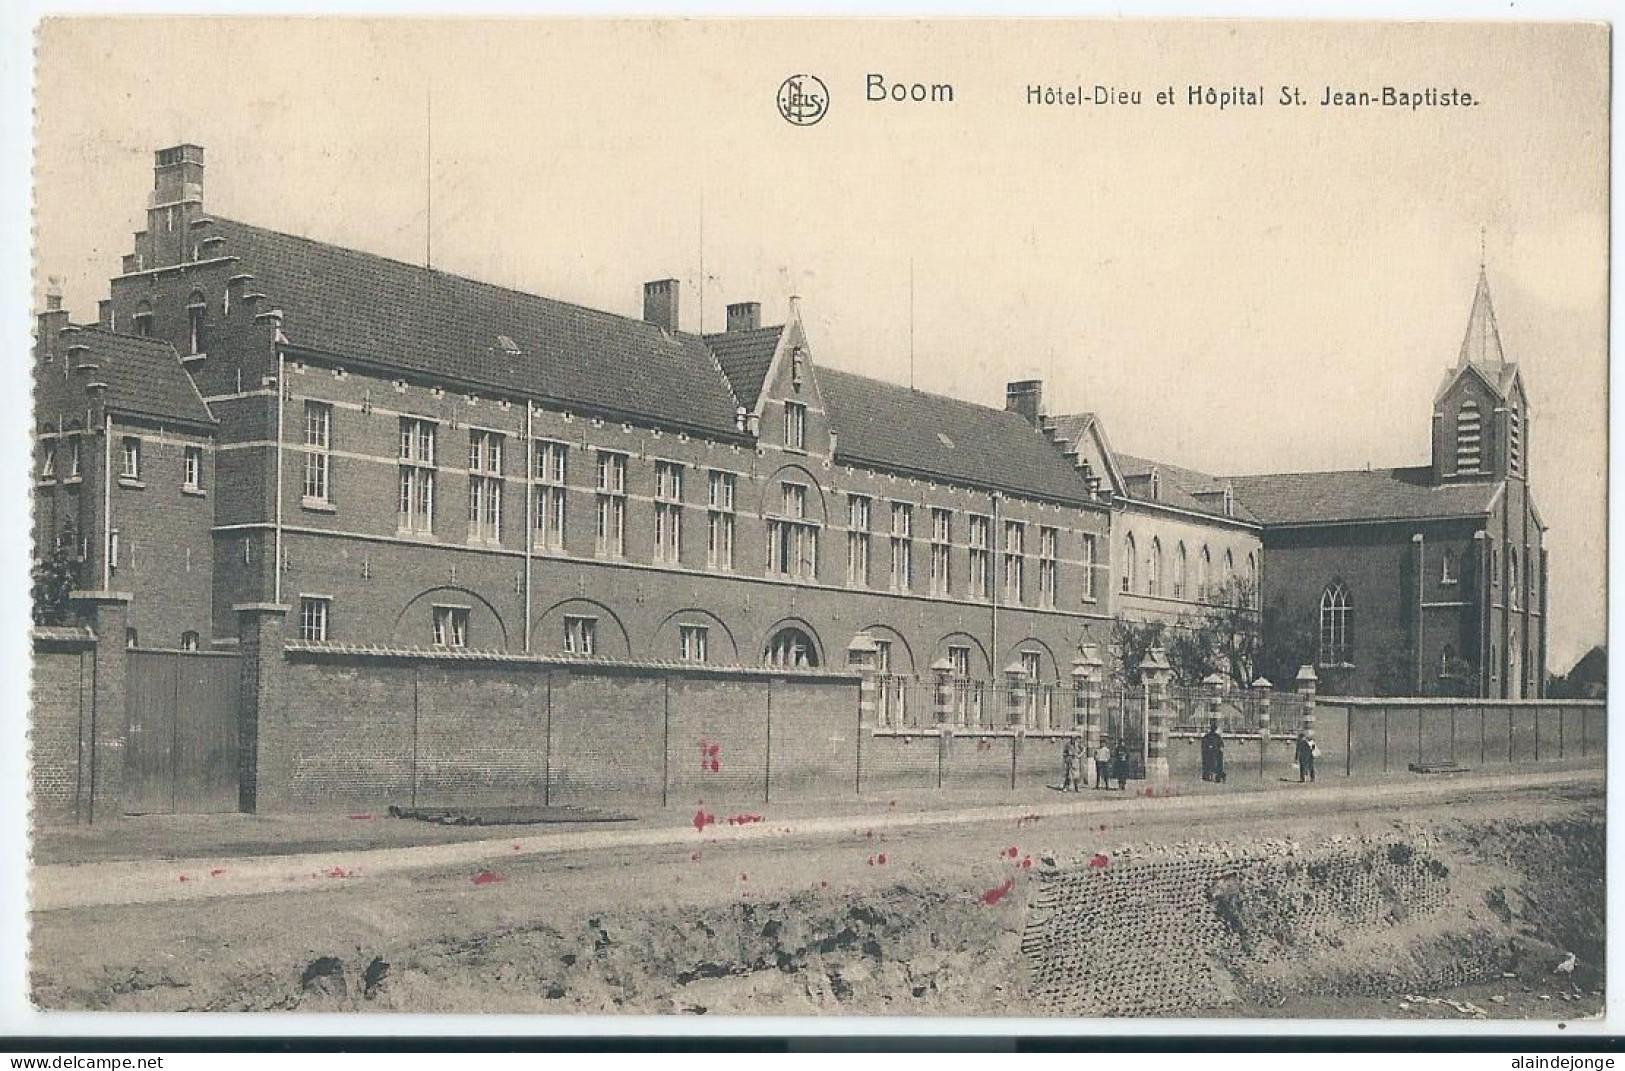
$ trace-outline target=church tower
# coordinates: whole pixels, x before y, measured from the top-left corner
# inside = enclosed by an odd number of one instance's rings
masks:
[[[1476,290],[1457,361],[1450,369],[1434,401],[1432,445],[1433,476],[1437,484],[1474,480],[1525,479],[1530,433],[1527,399],[1517,364],[1507,360],[1502,346],[1485,269],[1481,263]]]

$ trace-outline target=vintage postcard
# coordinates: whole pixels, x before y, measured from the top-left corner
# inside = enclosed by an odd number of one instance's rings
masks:
[[[1597,23],[912,19],[108,18],[46,18],[36,34],[33,350],[10,363],[31,465],[29,1001],[46,1013],[243,1011],[698,1016],[1016,1017],[1089,1032],[1166,1019],[1341,1019],[1473,1032],[1521,1020],[1580,1034],[1604,1030],[1610,27]]]

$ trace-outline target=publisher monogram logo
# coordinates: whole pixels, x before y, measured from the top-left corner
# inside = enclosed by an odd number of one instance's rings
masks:
[[[826,85],[816,76],[808,74],[795,74],[785,79],[778,90],[776,101],[779,112],[786,121],[796,126],[809,126],[818,123],[828,111],[829,95]]]

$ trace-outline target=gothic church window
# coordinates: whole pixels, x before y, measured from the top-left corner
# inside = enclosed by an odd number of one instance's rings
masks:
[[[1319,632],[1320,664],[1333,666],[1352,664],[1351,598],[1347,588],[1341,581],[1335,581],[1323,590],[1319,610]]]

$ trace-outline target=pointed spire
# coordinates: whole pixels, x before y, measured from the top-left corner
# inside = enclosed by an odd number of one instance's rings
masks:
[[[1481,263],[1477,285],[1466,331],[1460,352],[1458,367],[1471,363],[1497,375],[1506,361],[1499,336],[1485,268]]]

